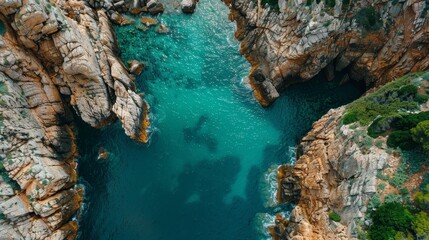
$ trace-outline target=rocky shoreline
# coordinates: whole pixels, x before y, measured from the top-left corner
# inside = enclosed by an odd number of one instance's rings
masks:
[[[363,2],[341,1],[265,1],[231,0],[225,2],[230,8],[230,20],[237,23],[236,38],[241,41],[241,52],[253,66],[249,74],[249,81],[254,91],[255,97],[265,108],[277,99],[285,88],[293,84],[309,80],[320,73],[329,81],[340,76],[341,82],[354,81],[359,83],[367,89],[380,86],[409,73],[423,71],[429,69],[429,37],[429,24],[427,20],[427,2],[415,0],[411,1],[369,1]],[[290,220],[278,215],[269,231],[274,239],[357,239],[362,236],[363,228],[368,227],[368,205],[376,195],[383,199],[388,193],[379,190],[380,180],[378,175],[382,171],[392,178],[402,159],[399,154],[388,154],[387,147],[366,146],[363,152],[361,144],[365,141],[373,141],[359,135],[367,131],[367,127],[359,128],[342,125],[345,106],[330,111],[313,125],[312,130],[303,138],[298,146],[295,166],[285,165],[278,168],[278,184],[277,199],[279,203],[288,202],[298,203],[291,213]],[[421,183],[421,179],[408,187],[411,192]],[[332,220],[333,214],[342,220],[338,221]],[[385,144],[386,139],[378,139],[379,143]],[[396,194],[398,190],[390,186]]]
[[[0,151],[1,155],[0,202],[0,235],[2,239],[73,239],[77,236],[78,224],[72,217],[78,210],[82,201],[82,190],[75,186],[77,179],[75,159],[78,155],[73,128],[73,110],[77,117],[93,127],[100,128],[119,119],[126,134],[136,141],[147,143],[149,122],[148,115],[149,106],[136,90],[134,79],[118,57],[119,50],[111,24],[116,16],[120,16],[125,7],[123,1],[79,1],[16,0],[12,1],[0,1],[1,20],[7,31],[0,37]]]
[[[279,202],[293,202],[298,203],[291,213],[290,219],[284,219],[279,216],[272,228],[272,235],[274,239],[362,239],[366,231],[372,224],[369,213],[373,212],[383,203],[393,202],[404,203],[411,202],[423,182],[424,176],[428,174],[427,163],[418,161],[416,157],[408,156],[418,144],[414,143],[408,152],[399,148],[394,149],[390,139],[392,123],[408,116],[414,116],[425,113],[427,106],[427,100],[420,105],[415,112],[396,115],[396,119],[385,124],[380,116],[368,126],[358,122],[350,124],[345,121],[348,112],[352,107],[365,101],[381,103],[384,108],[391,107],[388,98],[393,93],[400,99],[400,88],[407,84],[397,83],[397,89],[389,89],[396,81],[355,102],[330,111],[314,124],[311,131],[303,137],[297,148],[296,165],[284,165],[278,168],[278,193],[277,198]],[[423,77],[413,76],[406,77],[407,81],[419,86],[419,92],[424,92],[428,74]],[[374,137],[374,128],[381,133],[388,132]],[[410,101],[408,96],[404,102]],[[427,160],[427,154],[422,157]],[[416,170],[411,170],[413,164]]]
[[[230,20],[235,21],[237,25],[236,38],[242,42],[240,52],[248,59],[252,66],[249,76],[249,80],[254,90],[254,95],[262,106],[267,106],[275,100],[284,89],[292,84],[309,80],[318,74],[323,74],[327,80],[331,80],[336,76],[340,76],[343,82],[350,80],[360,82],[367,87],[379,86],[391,80],[402,76],[410,72],[416,72],[426,70],[429,64],[428,51],[428,39],[429,25],[426,18],[427,12],[426,2],[413,0],[387,1],[376,0],[368,1],[287,1],[283,0],[271,1],[228,0],[224,2],[230,7]]]

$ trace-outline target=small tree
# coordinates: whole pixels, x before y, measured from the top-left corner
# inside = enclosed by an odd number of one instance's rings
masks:
[[[423,211],[422,211],[415,215],[415,218],[412,223],[413,229],[415,232],[417,236],[417,237],[426,239],[426,237],[429,237],[429,217],[427,213]]]
[[[418,123],[416,127],[411,129],[412,137],[414,141],[420,144],[425,152],[429,153],[429,120],[426,120],[419,123]]]

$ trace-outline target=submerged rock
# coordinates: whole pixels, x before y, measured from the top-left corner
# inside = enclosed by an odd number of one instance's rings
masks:
[[[170,32],[170,29],[166,26],[162,24],[161,24],[155,28],[155,31],[158,33],[165,34]]]
[[[106,151],[103,147],[100,147],[98,153],[98,158],[96,159],[100,160],[104,160],[107,159],[110,155],[110,153]]]
[[[155,25],[157,25],[159,23],[158,20],[150,17],[141,17],[140,19],[141,23],[145,24],[148,27]]]
[[[140,24],[136,26],[136,30],[137,29],[141,31],[145,32],[149,30],[149,29],[150,28],[145,25]]]

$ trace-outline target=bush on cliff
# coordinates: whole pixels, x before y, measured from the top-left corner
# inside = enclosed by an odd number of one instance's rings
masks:
[[[423,191],[418,191],[414,196],[414,202],[417,207],[424,210],[429,211],[429,185],[426,185]]]
[[[398,203],[388,203],[383,205],[370,215],[372,219],[373,223],[368,230],[368,237],[372,240],[379,240],[394,239],[397,232],[407,233],[411,230],[412,223],[415,219],[411,212],[406,208],[402,205]]]
[[[418,88],[418,87],[413,84],[408,84],[404,86],[403,86],[398,90],[398,94],[401,96],[408,96],[417,94]]]
[[[330,212],[332,213],[329,213],[329,218],[332,220],[336,222],[340,222],[341,220],[341,216],[338,214],[334,212]]]
[[[403,150],[410,150],[416,147],[416,142],[414,141],[410,131],[403,131],[399,130],[391,133],[388,137],[387,142],[387,146],[394,148],[400,147]]]
[[[364,8],[359,11],[356,17],[357,22],[367,30],[377,30],[379,27],[379,14],[373,6],[369,6]]]
[[[345,125],[355,122],[357,122],[359,119],[357,115],[357,112],[351,112],[346,114],[345,114],[342,119],[343,124],[347,124]]]
[[[429,120],[426,120],[419,123],[418,123],[416,127],[411,129],[411,132],[413,140],[421,145],[421,146],[426,153],[429,153]]]
[[[418,123],[427,120],[429,120],[429,112],[419,112],[421,113],[413,114],[409,114],[403,115],[392,122],[392,127],[399,130],[409,130],[412,128],[416,127]]]
[[[415,232],[418,239],[428,239],[429,235],[429,217],[427,213],[423,211],[421,211],[417,214],[416,214],[414,219],[412,223],[412,226]]]
[[[388,130],[392,128],[392,126],[393,122],[394,122],[401,118],[401,115],[397,114],[393,114],[395,115],[384,116],[386,117],[380,117],[374,120],[370,126],[368,128],[368,135],[374,138],[376,138],[380,135],[384,133]]]
[[[383,117],[395,115],[402,112],[417,110],[419,105],[415,100],[414,87],[405,87],[403,86],[414,85],[414,80],[422,74],[410,74],[385,85],[376,91],[360,98],[347,106],[347,110],[343,118],[343,123],[348,124],[354,121],[358,121],[362,125],[367,126],[375,119],[378,117]],[[402,94],[398,94],[400,90]]]

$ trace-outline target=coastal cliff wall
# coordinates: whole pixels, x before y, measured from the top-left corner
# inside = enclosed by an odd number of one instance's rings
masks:
[[[146,142],[148,138],[146,129],[149,124],[147,116],[148,106],[140,94],[136,93],[134,79],[117,56],[119,52],[114,33],[109,18],[121,16],[114,9],[121,7],[124,2],[61,0],[52,1],[42,0],[9,0],[0,2],[0,19],[6,30],[0,38],[0,205],[0,239],[74,239],[77,233],[77,222],[71,218],[79,208],[82,198],[82,190],[75,186],[77,179],[75,158],[77,153],[73,128],[73,112],[81,119],[93,127],[100,128],[119,118],[126,134],[136,141]]]
[[[428,2],[421,0],[406,0],[392,1],[372,0],[368,1],[302,0],[229,0],[225,3],[231,7],[230,19],[237,23],[236,38],[241,41],[241,53],[249,60],[253,67],[249,75],[249,80],[254,90],[255,96],[263,106],[267,106],[277,98],[282,90],[292,84],[309,80],[321,72],[329,80],[340,74],[343,82],[349,79],[363,83],[368,87],[378,86],[408,73],[426,70],[429,64],[429,44]]]
[[[428,173],[428,155],[421,152],[418,139],[411,137],[417,126],[429,119],[427,89],[429,74],[413,75],[394,81],[350,104],[330,111],[314,124],[310,132],[302,138],[297,148],[295,166],[285,165],[278,169],[278,201],[283,202],[297,202],[289,220],[279,218],[272,233],[274,239],[367,239],[366,232],[372,225],[371,214],[383,203],[395,202],[409,206]],[[411,223],[404,227],[411,229]],[[382,237],[373,239],[388,239]]]

